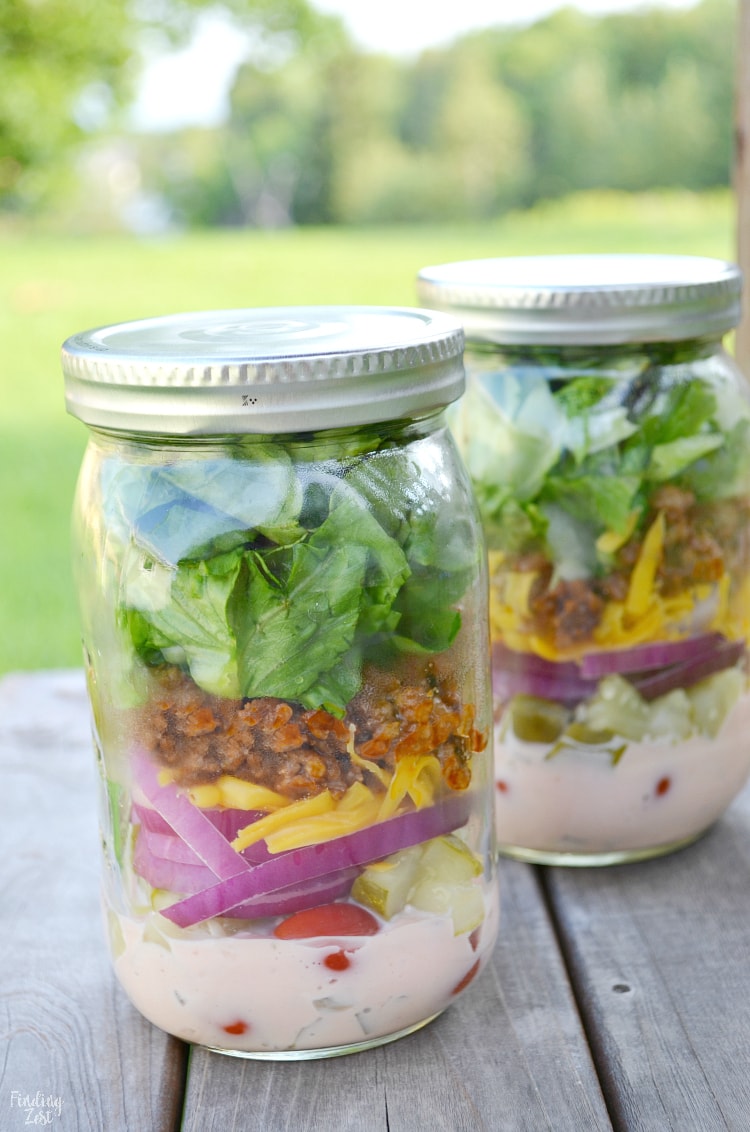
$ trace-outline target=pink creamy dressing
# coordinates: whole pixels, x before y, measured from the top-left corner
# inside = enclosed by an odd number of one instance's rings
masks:
[[[750,773],[750,696],[746,695],[737,703],[716,739],[703,736],[675,741],[631,742],[615,767],[606,754],[565,751],[547,760],[548,744],[521,742],[509,730],[502,736],[498,726],[495,738],[497,836],[501,847],[519,847],[566,854],[600,854],[670,845],[700,835],[719,817],[742,788]]]
[[[404,909],[373,936],[282,941],[271,936],[212,935],[202,929],[180,932],[154,912],[145,921],[117,914],[125,946],[114,962],[115,974],[135,1006],[156,1026],[187,1041],[238,1052],[257,1053],[358,1046],[417,1027],[444,1010],[487,961],[497,933],[498,901],[495,886],[485,891],[486,918],[478,932],[454,935],[452,918]],[[154,942],[153,927],[167,927],[162,941]]]

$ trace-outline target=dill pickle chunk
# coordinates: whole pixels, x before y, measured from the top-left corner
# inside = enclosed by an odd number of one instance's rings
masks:
[[[351,894],[353,899],[371,909],[386,919],[390,919],[405,906],[409,892],[414,882],[422,853],[422,845],[417,845],[368,866],[353,883]]]
[[[569,712],[562,704],[525,694],[518,694],[511,700],[510,709],[513,732],[520,740],[528,742],[551,743],[558,739],[568,723]]]
[[[449,834],[410,848],[367,867],[353,884],[351,896],[388,920],[407,906],[439,915],[451,914],[455,935],[474,930],[484,919],[484,901],[481,890],[474,881],[482,874],[482,862],[459,837]]]
[[[424,876],[437,878],[445,882],[460,882],[469,881],[474,877],[481,875],[482,869],[481,862],[464,841],[455,835],[449,834],[431,840],[425,844],[420,865],[420,871]]]
[[[595,729],[591,727],[583,721],[575,721],[568,726],[565,732],[565,737],[570,739],[577,743],[582,745],[599,746],[609,743],[614,737],[614,731],[607,729]]]
[[[473,881],[482,873],[481,863],[468,846],[455,836],[448,835],[434,839],[427,843],[420,864],[416,882],[409,894],[409,902],[416,908],[437,914],[450,914],[453,921],[454,934],[459,935],[473,930],[482,923],[484,916],[484,902],[481,890]]]
[[[459,882],[441,884],[426,879],[418,884],[411,894],[410,903],[417,909],[437,915],[450,914],[453,922],[453,931],[456,936],[473,931],[483,923],[485,913],[483,896],[480,888]]]

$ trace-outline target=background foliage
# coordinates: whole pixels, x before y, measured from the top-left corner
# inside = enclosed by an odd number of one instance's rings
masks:
[[[295,303],[356,303],[415,304],[414,279],[419,268],[430,263],[488,255],[589,251],[664,251],[731,256],[733,213],[729,192],[707,194],[678,193],[635,195],[588,193],[508,215],[498,221],[456,225],[355,228],[294,228],[281,231],[206,231],[146,241],[121,234],[88,239],[57,236],[5,237],[0,258],[0,356],[2,360],[2,406],[0,410],[0,504],[3,510],[0,543],[0,670],[80,665],[77,613],[70,571],[69,516],[77,472],[86,439],[86,426],[65,414],[58,348],[66,336],[91,326],[183,310]]]
[[[357,52],[335,28],[307,39],[287,59],[271,69],[250,61],[240,70],[231,97],[231,115],[225,127],[211,131],[190,131],[142,146],[146,183],[166,199],[175,218],[187,225],[256,225],[324,223],[442,222],[498,216],[506,210],[588,189],[709,188],[728,184],[731,175],[735,12],[734,0],[707,0],[688,10],[646,9],[596,19],[566,8],[528,27],[487,30],[409,62]]]
[[[168,135],[128,135],[123,114],[136,80],[139,43],[185,38],[201,10],[214,8],[210,0],[43,0],[3,0],[0,4],[0,213],[33,213],[82,230],[133,224],[138,200],[159,201],[162,221],[179,227],[445,222],[496,217],[508,210],[590,189],[709,188],[728,185],[731,176],[736,0],[705,0],[689,9],[647,8],[596,18],[565,8],[529,26],[497,26],[407,61],[355,49],[337,19],[319,14],[304,0],[225,0],[221,6],[249,38],[249,59],[236,75],[227,123],[213,129],[191,129]],[[125,156],[132,167],[128,197],[103,202],[112,187],[113,163]],[[86,171],[76,199],[72,173]]]
[[[414,303],[414,274],[425,264],[462,258],[523,253],[642,250],[733,256],[734,209],[730,195],[734,0],[704,0],[689,11],[649,11],[592,20],[568,9],[527,28],[497,28],[407,62],[360,52],[351,45],[338,20],[317,15],[304,0],[225,0],[253,47],[232,91],[231,115],[221,128],[137,136],[125,130],[126,112],[137,78],[140,44],[185,40],[206,0],[0,0],[0,506],[0,670],[80,664],[76,607],[69,565],[68,515],[87,430],[65,414],[58,348],[65,337],[86,327],[188,309],[300,303]],[[148,230],[157,237],[142,240],[144,206],[157,204]]]

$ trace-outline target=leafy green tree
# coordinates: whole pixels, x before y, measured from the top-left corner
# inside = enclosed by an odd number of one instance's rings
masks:
[[[177,41],[188,37],[200,10],[217,7],[212,0],[145,0],[141,4],[115,0],[0,0],[0,209],[29,209],[58,194],[71,171],[71,153],[90,128],[113,118],[132,93],[138,70],[139,43],[148,32]],[[221,7],[235,17],[239,28],[252,30],[258,55],[293,51],[298,43],[315,34],[318,19],[305,0],[225,0]]]

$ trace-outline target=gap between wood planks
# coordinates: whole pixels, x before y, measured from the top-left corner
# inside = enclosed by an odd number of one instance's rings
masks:
[[[610,1071],[592,1013],[587,1009],[583,983],[569,947],[567,935],[559,919],[549,884],[551,872],[548,866],[533,866],[534,874],[574,997],[575,1006],[590,1052],[609,1119],[614,1132],[628,1132],[623,1120],[615,1090],[611,1088]]]

